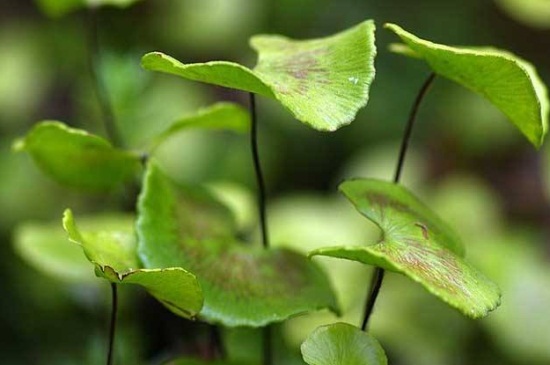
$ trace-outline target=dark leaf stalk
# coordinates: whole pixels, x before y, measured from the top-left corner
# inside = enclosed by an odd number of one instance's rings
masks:
[[[435,73],[431,73],[425,81],[419,91],[411,109],[403,137],[400,149],[398,160],[395,171],[393,182],[399,184],[409,144],[419,108],[435,78]],[[361,329],[366,332],[368,326],[369,320],[371,316],[383,282],[385,272],[382,268],[376,267],[373,273],[370,289],[367,299]]]

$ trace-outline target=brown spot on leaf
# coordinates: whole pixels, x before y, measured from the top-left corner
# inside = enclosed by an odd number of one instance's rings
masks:
[[[389,247],[383,244],[377,246],[387,256],[390,261],[398,264],[405,271],[412,273],[421,278],[430,286],[453,294],[464,293],[463,271],[459,266],[456,258],[452,253],[445,249],[428,246],[413,239],[406,239],[407,248],[393,247]]]
[[[408,206],[383,194],[371,192],[367,192],[366,195],[366,199],[369,200],[372,204],[377,205],[381,207],[389,207],[401,212],[412,212],[412,209]]]
[[[429,232],[427,226],[425,224],[418,222],[414,224],[421,229],[424,239],[429,240]]]

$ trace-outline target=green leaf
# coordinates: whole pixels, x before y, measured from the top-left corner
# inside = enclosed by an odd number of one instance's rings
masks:
[[[195,273],[204,292],[205,302],[199,317],[209,322],[232,326],[251,326],[256,327],[284,320],[291,316],[324,308],[336,310],[336,303],[328,282],[321,270],[299,254],[285,249],[263,249],[257,245],[252,247],[247,243],[239,242],[235,236],[235,224],[229,211],[205,191],[177,185],[167,179],[154,163],[150,163],[145,176],[144,188],[138,202],[138,220],[137,227],[139,256],[146,267],[180,266]]]
[[[229,130],[237,132],[247,132],[250,127],[250,117],[246,109],[236,104],[224,102],[220,102],[206,108],[200,109],[197,113],[181,118],[173,123],[153,141],[153,150],[157,147],[166,139],[183,130],[191,128],[198,128],[218,130]]]
[[[258,63],[253,70],[235,63],[220,61],[191,64],[184,64],[169,56],[159,52],[153,52],[145,55],[142,60],[142,64],[145,69],[173,74],[188,79],[255,93],[276,99],[284,106],[299,120],[318,130],[325,131],[333,131],[353,121],[358,110],[367,104],[369,88],[374,79],[374,59],[376,52],[374,41],[374,21],[366,21],[354,27],[329,37],[310,40],[292,40],[283,36],[271,35],[256,36],[251,38],[250,44],[259,54]]]
[[[387,365],[387,359],[384,351],[376,339],[365,332],[351,325],[344,323],[336,323],[330,325],[319,327],[305,340],[301,347],[302,354],[304,361],[310,365]]]
[[[63,123],[52,121],[46,121],[38,124],[23,138],[14,143],[14,150],[28,152],[34,161],[40,168],[44,172],[59,183],[73,187],[89,190],[104,190],[109,189],[131,178],[140,165],[140,159],[138,154],[116,149],[107,141],[99,137],[78,129],[69,128]]]
[[[457,236],[426,206],[402,186],[378,180],[361,179],[346,181],[340,185],[340,189],[355,206],[359,212],[377,225],[382,230],[382,238],[377,244],[369,246],[357,246],[321,248],[311,252],[309,256],[320,255],[337,257],[361,262],[403,274],[422,285],[431,293],[468,316],[474,318],[483,317],[500,304],[500,290],[496,285],[463,259],[463,249]]]
[[[546,87],[537,74],[535,68],[528,62],[506,51],[487,48],[475,48],[453,47],[434,43],[421,39],[406,31],[394,24],[386,24],[385,27],[397,34],[410,50],[403,52],[403,48],[392,48],[398,52],[408,55],[413,55],[424,60],[435,73],[451,80],[483,96],[504,113],[509,119],[536,148],[541,146],[548,128],[548,114],[549,106],[548,95]]]
[[[108,5],[123,8],[128,7],[139,0],[36,0],[37,4],[45,14],[51,17],[59,17],[80,8],[86,7],[91,8]]]
[[[76,246],[67,242],[67,235],[57,220],[55,223],[25,223],[17,227],[14,233],[13,239],[15,252],[24,260],[36,269],[45,274],[61,280],[73,282],[87,283],[97,281],[91,272],[89,263],[82,254],[82,250]],[[89,225],[89,219],[84,224]]]
[[[532,27],[542,29],[546,29],[550,28],[550,9],[547,0],[496,0],[496,4],[500,6],[507,14],[509,16],[519,22]]]
[[[141,286],[168,308],[176,314],[186,318],[192,318],[200,311],[203,299],[201,289],[194,275],[179,267],[174,267],[158,269],[141,269],[136,252],[136,242],[133,227],[133,219],[126,217],[110,217],[103,220],[106,224],[98,226],[94,229],[87,232],[82,232],[77,228],[71,211],[66,209],[63,219],[63,225],[71,241],[81,246],[88,260],[96,266],[96,274],[114,283],[121,284],[136,284]]]

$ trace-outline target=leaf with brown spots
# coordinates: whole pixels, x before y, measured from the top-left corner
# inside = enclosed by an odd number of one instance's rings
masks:
[[[309,256],[321,255],[342,258],[360,262],[403,274],[422,285],[431,293],[468,316],[474,318],[483,317],[500,304],[500,291],[498,287],[464,259],[464,250],[459,238],[443,221],[416,197],[400,185],[372,179],[348,180],[340,185],[340,189],[360,213],[376,224],[382,230],[382,238],[377,244],[366,246],[346,246],[322,248],[312,251]]]
[[[325,131],[333,131],[353,121],[359,109],[367,105],[369,89],[375,76],[374,61],[376,50],[374,42],[375,23],[369,20],[329,37],[309,40],[293,40],[282,36],[266,35],[252,37],[250,43],[260,56],[254,70],[235,63],[222,61],[204,63],[184,64],[173,58],[160,52],[153,52],[145,55],[142,60],[142,64],[145,69],[173,74],[188,79],[255,93],[276,99],[284,106],[299,120],[318,130]]]
[[[295,315],[326,308],[336,311],[337,305],[328,281],[322,271],[305,257],[286,249],[263,249],[260,244],[252,246],[235,238],[236,229],[230,212],[205,191],[198,188],[178,185],[168,179],[154,163],[150,163],[145,176],[144,186],[138,202],[138,218],[137,227],[139,256],[146,267],[158,267],[175,266],[182,267],[194,273],[203,289],[205,301],[199,317],[208,322],[222,324],[226,326],[263,326],[269,323],[282,321]]]
[[[66,209],[63,219],[63,225],[71,241],[80,245],[89,261],[95,265],[96,275],[116,284],[134,284],[142,286],[153,296],[174,313],[185,318],[193,318],[200,311],[203,302],[202,291],[194,275],[179,267],[142,269],[137,256],[137,247],[133,225],[134,221],[133,217],[123,216],[104,216],[94,220],[95,226],[81,232],[77,227],[71,211]]]

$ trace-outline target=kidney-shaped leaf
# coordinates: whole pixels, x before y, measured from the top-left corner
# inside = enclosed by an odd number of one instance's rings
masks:
[[[248,132],[250,125],[250,116],[246,109],[236,104],[225,102],[220,102],[206,108],[201,109],[196,113],[182,118],[174,122],[163,132],[154,139],[152,148],[154,149],[166,139],[175,134],[186,129],[195,128],[219,130],[228,130],[238,132]]]
[[[14,149],[20,151],[27,151],[38,166],[53,179],[65,185],[90,190],[103,190],[111,188],[130,178],[139,166],[140,159],[137,154],[117,149],[104,139],[81,130],[67,127],[63,122],[46,121],[38,124],[23,138],[15,142]]]
[[[340,185],[340,189],[353,204],[360,213],[379,226],[382,232],[382,238],[377,244],[369,246],[332,247],[318,249],[311,252],[309,256],[320,255],[336,257],[357,261],[401,273],[424,286],[431,293],[468,316],[474,318],[483,317],[500,304],[500,290],[496,285],[463,259],[463,248],[454,232],[432,212],[422,202],[400,185],[377,180],[360,179],[347,181]]]
[[[53,17],[57,17],[62,16],[74,10],[85,7],[94,8],[107,5],[119,7],[123,8],[129,6],[138,1],[139,0],[36,0],[39,6],[46,15]]]
[[[93,230],[82,232],[77,228],[71,210],[66,210],[63,219],[63,225],[69,236],[70,240],[80,245],[89,261],[96,266],[96,274],[114,283],[121,284],[136,284],[143,287],[169,309],[177,315],[187,318],[192,318],[201,310],[203,298],[201,289],[194,275],[179,267],[174,267],[158,269],[141,269],[137,255],[133,219],[128,217],[111,217],[103,219],[104,225],[99,225]]]
[[[337,323],[320,327],[310,334],[301,346],[301,350],[304,361],[310,365],[387,365],[387,359],[384,351],[376,339],[365,332],[351,325],[344,323]]]
[[[195,273],[204,292],[204,306],[199,316],[206,321],[231,326],[262,326],[272,322],[282,321],[291,316],[324,308],[336,310],[336,304],[329,283],[319,268],[297,253],[282,249],[262,249],[237,240],[233,221],[229,211],[205,191],[178,186],[164,176],[155,163],[150,163],[145,176],[144,188],[139,199],[137,228],[140,258],[146,267],[180,266]]]
[[[258,63],[253,70],[235,63],[220,61],[191,64],[184,64],[169,56],[158,52],[149,53],[143,57],[142,64],[145,69],[173,74],[192,80],[213,84],[276,98],[283,105],[299,120],[318,130],[333,131],[344,125],[351,123],[359,109],[365,106],[368,100],[368,92],[375,75],[374,62],[376,51],[374,40],[375,27],[373,21],[366,21],[354,27],[329,37],[310,40],[292,40],[282,36],[270,35],[255,36],[251,40],[251,45],[259,54]]]
[[[455,82],[483,96],[504,113],[509,119],[537,149],[541,146],[548,127],[548,114],[549,106],[548,95],[546,87],[537,74],[535,68],[528,62],[508,52],[489,48],[474,48],[452,47],[434,43],[421,39],[406,31],[394,24],[387,24],[386,27],[398,35],[410,50],[403,51],[403,48],[396,48],[399,52],[425,60],[434,72]]]

